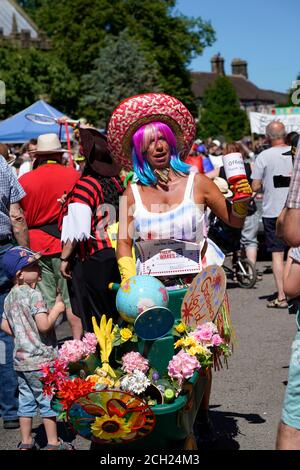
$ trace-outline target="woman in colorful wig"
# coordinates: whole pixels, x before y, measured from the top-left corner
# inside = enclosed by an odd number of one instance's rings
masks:
[[[207,177],[194,171],[193,167],[185,163],[184,159],[188,154],[195,136],[195,121],[184,105],[177,99],[168,95],[153,93],[135,96],[122,101],[112,114],[108,128],[108,142],[114,158],[125,167],[130,168],[128,161],[131,156],[134,173],[134,180],[127,188],[120,200],[120,221],[117,250],[118,264],[123,285],[131,277],[141,272],[139,260],[135,261],[132,255],[133,242],[138,239],[144,241],[156,239],[167,240],[182,240],[198,244],[202,259],[205,248],[203,229],[204,211],[207,206],[226,223],[235,227],[241,227],[247,211],[247,203],[234,206],[228,203],[217,186]],[[198,415],[202,423],[209,426],[208,409],[211,383],[209,379]],[[243,181],[236,189],[251,193],[251,189],[247,181]]]
[[[133,166],[136,178],[141,184],[146,186],[157,185],[159,181],[162,182],[162,173],[158,170],[172,169],[174,173],[181,174],[189,174],[190,166],[182,161],[177,150],[176,138],[169,126],[161,122],[154,122],[140,127],[133,136],[132,141],[133,141],[132,156]],[[170,151],[168,166],[166,167],[165,162],[153,166],[146,158],[148,147],[154,143],[159,145],[159,140],[166,142]],[[154,166],[158,166],[158,168],[154,168]]]
[[[132,258],[131,251],[134,240],[173,239],[198,243],[200,248],[204,246],[203,225],[205,207],[209,206],[214,213],[218,213],[220,218],[233,227],[242,227],[243,219],[226,201],[219,189],[205,176],[196,172],[194,168],[183,161],[179,153],[176,137],[170,126],[162,122],[154,121],[141,126],[133,133],[131,151],[134,174],[134,182],[127,188],[121,201],[120,220],[120,227],[118,243],[118,252],[119,266],[123,284],[129,278],[139,272],[139,264]],[[130,209],[133,205],[134,211]]]
[[[241,227],[244,219],[234,213],[217,187],[209,178],[204,175],[191,171],[192,167],[181,160],[177,148],[176,138],[169,126],[160,122],[154,122],[140,127],[134,134],[132,138],[132,159],[135,177],[135,182],[128,187],[124,194],[127,202],[126,209],[121,200],[120,209],[120,226],[117,255],[120,272],[123,284],[130,277],[140,273],[138,259],[136,264],[131,255],[133,239],[183,239],[187,241],[199,243],[200,247],[204,247],[203,224],[205,207],[209,206],[224,222],[235,227]],[[208,414],[212,374],[208,373],[208,383],[196,418],[200,429],[204,431],[206,439],[213,440],[215,435]],[[134,226],[133,234],[123,232],[122,228]],[[128,210],[131,206],[135,207],[134,211]],[[203,248],[201,255],[203,261]]]

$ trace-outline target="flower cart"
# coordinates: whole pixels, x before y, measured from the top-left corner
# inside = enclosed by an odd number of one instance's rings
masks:
[[[150,276],[137,276],[129,281],[133,284],[120,288],[117,296],[136,294],[146,303],[146,310],[135,298],[130,306],[123,303],[121,316],[128,321],[132,313],[136,321],[114,326],[103,314],[99,326],[93,318],[94,334],[88,332],[82,341],[65,341],[56,363],[47,365],[42,369],[45,393],[55,393],[54,405],[61,411],[72,427],[78,434],[92,442],[92,448],[102,446],[112,451],[119,450],[126,444],[126,449],[139,449],[142,443],[143,449],[197,449],[193,433],[193,425],[207,383],[206,372],[220,354],[226,356],[230,353],[228,343],[220,336],[217,326],[207,314],[204,318],[211,321],[195,322],[190,312],[201,304],[194,301],[195,289],[187,289],[181,306],[181,296],[184,292],[175,291],[167,293],[164,286],[157,279],[162,305],[157,294],[152,294],[156,284]],[[209,298],[206,282],[204,301],[207,305],[203,310],[219,314],[224,297],[223,278],[218,280],[219,271],[214,272],[212,294]],[[144,277],[152,279],[149,291],[143,289]],[[196,290],[208,280],[205,274]],[[154,297],[154,306],[149,306],[150,297]],[[192,296],[192,304],[184,301]],[[185,314],[185,323],[179,316]],[[166,307],[167,303],[172,306],[172,311]],[[138,314],[138,307],[143,308]],[[137,310],[134,314],[133,304]]]

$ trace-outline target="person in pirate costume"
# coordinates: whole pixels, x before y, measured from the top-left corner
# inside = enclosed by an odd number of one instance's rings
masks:
[[[69,194],[64,204],[61,216],[63,250],[61,256],[61,273],[67,279],[70,297],[74,313],[81,318],[85,330],[93,332],[91,316],[96,316],[98,322],[103,313],[117,321],[118,315],[115,305],[115,295],[108,288],[109,282],[120,282],[120,278],[114,249],[107,231],[108,226],[118,219],[119,196],[124,192],[119,174],[121,167],[112,160],[108,150],[106,137],[96,129],[86,127],[79,130],[83,155],[86,157],[86,164],[82,176]]]
[[[117,247],[117,255],[122,284],[131,277],[140,273],[141,264],[132,257],[132,247],[135,240],[181,240],[198,244],[203,266],[211,263],[204,258],[209,255],[205,250],[208,245],[204,239],[203,229],[204,211],[207,206],[227,224],[236,227],[241,227],[247,212],[247,202],[231,205],[226,200],[217,186],[207,177],[194,171],[184,161],[195,138],[196,125],[193,117],[184,105],[174,97],[158,93],[152,93],[131,97],[121,102],[112,114],[108,128],[108,144],[113,158],[126,169],[134,171],[134,180],[124,193],[120,203],[120,226]],[[198,418],[209,423],[208,410],[211,380],[209,380],[202,402]],[[245,191],[251,194],[251,189],[246,179],[236,187],[236,191]]]

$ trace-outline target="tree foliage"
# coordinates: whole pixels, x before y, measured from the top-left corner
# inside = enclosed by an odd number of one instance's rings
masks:
[[[0,107],[0,120],[18,112],[40,98],[44,98],[53,105],[63,109],[64,112],[73,113],[77,106],[78,89],[79,85],[77,80],[70,72],[66,66],[52,53],[38,50],[34,48],[26,49],[11,47],[0,48],[0,80],[4,81],[6,89],[6,104]]]
[[[119,102],[129,96],[154,91],[161,91],[158,82],[158,68],[155,62],[151,63],[146,58],[140,44],[136,41],[130,38],[127,30],[123,30],[117,38],[109,37],[106,43],[105,47],[101,48],[99,56],[93,63],[94,67],[89,74],[82,77],[82,96],[81,105],[85,111],[85,115],[94,122],[101,127],[105,127],[112,111]]]
[[[78,78],[90,71],[91,65],[98,56],[100,47],[105,47],[109,36],[118,36],[126,27],[132,39],[139,41],[142,45],[145,57],[150,63],[156,62],[160,86],[168,93],[176,96],[184,102],[193,110],[194,98],[191,91],[190,75],[187,67],[194,56],[202,53],[204,48],[214,42],[214,32],[211,25],[200,18],[189,18],[176,12],[176,0],[96,0],[92,2],[84,0],[45,0],[41,3],[37,0],[33,18],[39,27],[46,32],[51,39],[56,54]],[[34,0],[23,0],[23,4],[28,7],[31,13]]]
[[[233,85],[227,77],[223,76],[218,76],[213,83],[206,89],[204,93],[199,126],[199,133],[201,137],[206,138],[212,136],[224,136],[228,140],[239,140],[247,131],[248,121],[246,112],[241,109],[239,101]]]

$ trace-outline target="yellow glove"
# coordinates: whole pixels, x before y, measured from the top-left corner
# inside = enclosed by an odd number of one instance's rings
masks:
[[[240,193],[240,192],[252,195],[252,190],[250,185],[247,179],[242,179],[237,183],[235,184],[230,186],[230,189],[235,193]]]
[[[136,268],[135,261],[132,257],[126,256],[122,257],[118,260],[118,265],[120,273],[121,279],[121,286],[130,278],[136,275]]]
[[[239,202],[233,203],[232,210],[233,215],[234,215],[239,218],[244,218],[247,216],[248,210],[248,201],[244,201],[246,202]]]
[[[116,222],[107,227],[107,233],[110,239],[112,245],[112,249],[113,247],[115,251],[117,247],[118,225],[120,224],[117,222]]]
[[[111,353],[112,349],[112,345],[114,337],[113,327],[111,317],[107,322],[106,315],[102,315],[100,322],[100,327],[97,325],[96,318],[92,316],[92,322],[95,335],[97,338],[100,347],[101,353],[102,369],[112,377],[117,377],[114,371],[109,364],[109,357]]]

